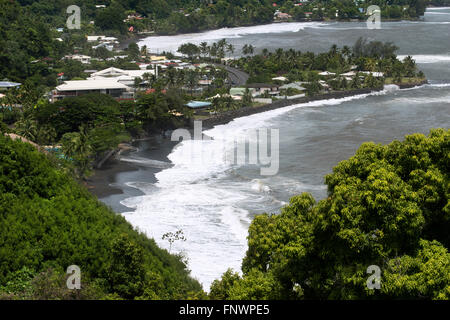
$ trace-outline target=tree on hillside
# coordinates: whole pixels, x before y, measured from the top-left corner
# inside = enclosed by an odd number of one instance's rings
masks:
[[[242,265],[243,277],[226,286],[223,282],[230,282],[227,275],[213,286],[216,296],[224,296],[233,299],[450,299],[450,254],[448,250],[450,243],[449,161],[450,143],[450,130],[436,129],[427,136],[419,134],[407,136],[403,142],[395,141],[385,146],[369,143],[363,144],[353,157],[338,164],[325,179],[328,189],[328,197],[317,203],[311,195],[306,193],[292,198],[289,205],[283,208],[280,214],[274,215],[265,214],[256,217],[249,228],[248,249]],[[367,286],[369,266],[378,266],[381,270],[381,290],[372,290]]]
[[[99,10],[96,16],[95,21],[95,25],[104,30],[115,30],[124,33],[126,30],[126,26],[123,20],[126,18],[125,11],[119,2],[114,1],[106,8]]]
[[[110,281],[111,291],[116,292],[124,299],[130,299],[136,296],[142,295],[144,291],[144,286],[146,275],[144,255],[142,248],[132,241],[129,238],[126,234],[122,234],[119,238],[114,241],[112,245],[112,257],[108,272],[110,276]]]
[[[80,177],[83,178],[87,175],[90,169],[90,158],[93,153],[93,149],[89,141],[89,136],[86,127],[82,126],[79,132],[73,132],[64,134],[61,140],[62,151],[67,158],[74,162],[75,166],[78,168]]]
[[[136,61],[139,59],[140,55],[140,51],[139,47],[135,42],[131,42],[128,46],[127,50],[128,56],[131,60]]]
[[[190,58],[192,58],[199,55],[201,51],[199,47],[192,43],[184,43],[186,44],[182,44],[178,49],[178,53],[179,52],[185,55],[186,55]]]
[[[0,221],[0,299],[145,299],[185,299],[202,294],[201,285],[190,277],[185,263],[179,258],[156,246],[155,241],[136,231],[122,216],[115,213],[100,202],[83,186],[62,170],[60,162],[55,162],[49,157],[28,144],[0,135]],[[81,290],[68,290],[66,285],[67,275],[67,267],[74,264],[79,266],[82,273]]]

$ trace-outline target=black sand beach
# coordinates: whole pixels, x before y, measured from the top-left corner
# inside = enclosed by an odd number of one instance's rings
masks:
[[[139,159],[150,159],[170,166],[170,162],[167,157],[171,152],[176,143],[167,138],[160,136],[154,136],[144,140],[134,141],[133,144],[139,151],[123,153],[119,158],[112,158],[105,163],[102,169],[95,170],[95,172],[88,180],[88,188],[98,199],[106,204],[113,210],[118,213],[133,211],[133,209],[123,206],[120,202],[125,199],[138,196],[145,195],[140,190],[126,185],[130,182],[156,183],[155,174],[164,169],[164,167],[145,162],[140,162]]]

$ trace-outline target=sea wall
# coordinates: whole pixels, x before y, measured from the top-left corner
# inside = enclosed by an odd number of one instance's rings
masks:
[[[384,89],[382,88],[369,89],[366,88],[362,89],[358,89],[346,91],[342,91],[324,94],[321,94],[310,97],[304,97],[293,99],[279,100],[269,104],[258,107],[250,107],[224,112],[210,117],[206,119],[202,120],[202,127],[205,129],[211,128],[217,125],[228,123],[234,119],[237,118],[285,107],[296,104],[307,103],[313,101],[331,99],[338,99],[351,96],[370,93],[376,91],[380,91]],[[193,127],[193,120],[191,120],[191,127]]]

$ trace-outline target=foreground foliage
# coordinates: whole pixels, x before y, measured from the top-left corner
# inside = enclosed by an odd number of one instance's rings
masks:
[[[432,130],[428,137],[420,133],[407,136],[403,142],[395,141],[386,146],[369,143],[363,144],[354,156],[338,164],[325,179],[328,186],[328,198],[316,203],[312,196],[306,193],[292,198],[289,205],[282,209],[279,215],[264,214],[255,218],[250,227],[248,241],[249,247],[242,266],[243,278],[229,271],[211,286],[211,299],[367,299],[371,298],[450,299],[450,254],[448,250],[450,242],[450,204],[449,200],[450,130]],[[371,290],[367,288],[367,268],[374,264],[381,268],[381,290]]]
[[[99,202],[83,187],[60,170],[55,169],[45,155],[38,152],[30,145],[0,135],[0,297],[7,298],[51,299],[88,298],[123,298],[180,299],[201,293],[201,285],[191,278],[185,264],[180,259],[157,247],[154,241],[136,231],[121,216],[114,213]],[[77,265],[81,268],[83,290],[74,293],[67,290],[65,270],[69,265]]]

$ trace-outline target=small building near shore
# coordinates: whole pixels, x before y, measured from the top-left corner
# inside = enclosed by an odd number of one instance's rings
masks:
[[[66,81],[62,84],[56,87],[55,91],[53,92],[52,99],[54,101],[69,97],[73,97],[80,96],[85,94],[94,93],[100,93],[109,95],[119,100],[126,100],[133,99],[134,96],[132,88],[124,84],[119,82],[115,79],[104,79],[100,80],[96,79],[87,79],[89,80]]]
[[[196,111],[200,110],[204,110],[210,107],[211,107],[212,103],[211,102],[199,101],[191,101],[185,105],[187,106],[187,107]]]
[[[277,94],[279,89],[279,85],[274,84],[256,83],[252,83],[254,84],[250,84],[246,85],[246,88],[251,89],[253,91],[252,95],[255,96],[261,95],[266,93],[271,94]]]
[[[117,44],[118,43],[118,39],[115,37],[109,37],[102,35],[96,36],[98,35],[93,35],[95,36],[87,36],[87,42],[112,42]]]
[[[326,71],[322,71],[324,72],[320,72],[319,75],[322,76],[333,76],[337,74],[332,72]]]
[[[143,78],[145,74],[155,74],[154,70],[143,69],[135,70],[125,70],[117,68],[111,67],[106,69],[93,73],[88,80],[94,80],[113,79],[118,82],[126,85],[131,87],[135,84],[134,82],[136,78]]]
[[[75,54],[73,55],[67,55],[63,58],[66,59],[78,61],[84,64],[90,64],[92,59],[91,57],[86,55]]]

